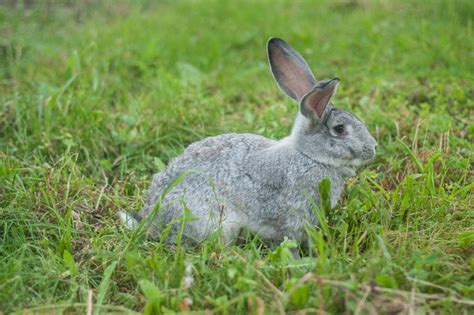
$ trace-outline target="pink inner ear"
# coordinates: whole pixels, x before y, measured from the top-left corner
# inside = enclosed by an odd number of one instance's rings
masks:
[[[320,90],[308,95],[304,101],[304,106],[309,110],[316,113],[317,115],[318,116],[314,118],[321,118],[332,95],[334,91],[334,89],[328,89],[324,90]]]
[[[300,100],[307,92],[313,88],[314,82],[308,78],[308,75],[304,65],[299,64],[298,62],[291,59],[283,50],[279,49],[272,50],[272,64],[275,68],[278,73],[280,83],[285,86],[287,91],[294,95],[292,95],[296,100]]]

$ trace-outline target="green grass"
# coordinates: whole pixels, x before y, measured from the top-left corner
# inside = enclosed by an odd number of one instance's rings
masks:
[[[42,0],[33,5],[0,6],[0,312],[85,312],[91,297],[96,312],[122,312],[209,311],[222,314],[297,311],[339,313],[402,312],[468,314],[474,310],[474,206],[473,202],[474,114],[474,1],[395,1],[238,1],[110,1],[48,5]],[[229,132],[252,132],[276,139],[289,133],[297,107],[277,89],[269,72],[263,47],[270,36],[283,37],[304,54],[319,79],[343,78],[334,104],[357,113],[366,123],[379,142],[378,157],[348,183],[339,208],[325,212],[321,226],[309,232],[314,245],[309,256],[296,261],[289,253],[294,243],[288,241],[275,248],[266,248],[257,239],[240,246],[223,246],[217,237],[207,240],[200,248],[168,247],[122,227],[115,216],[120,209],[140,210],[152,175],[190,143],[204,137]],[[191,274],[195,282],[186,286],[183,279]]]

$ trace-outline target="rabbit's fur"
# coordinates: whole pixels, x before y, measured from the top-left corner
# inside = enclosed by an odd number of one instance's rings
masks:
[[[333,107],[329,102],[340,80],[316,81],[304,59],[283,40],[273,37],[267,44],[269,62],[274,77],[281,89],[301,105],[291,135],[278,141],[251,134],[227,134],[203,139],[188,146],[182,154],[170,162],[165,170],[154,175],[148,194],[148,200],[140,215],[143,219],[156,211],[156,217],[151,219],[153,233],[158,233],[170,225],[168,242],[174,243],[181,228],[179,220],[186,208],[192,212],[194,219],[184,224],[183,237],[199,242],[219,229],[225,242],[234,241],[242,229],[248,229],[264,240],[279,242],[286,236],[299,242],[304,241],[304,223],[317,224],[312,207],[313,202],[319,201],[318,182],[329,176],[331,183],[330,199],[333,207],[338,203],[346,177],[355,175],[355,167],[375,157],[376,142],[362,122],[350,113]]]

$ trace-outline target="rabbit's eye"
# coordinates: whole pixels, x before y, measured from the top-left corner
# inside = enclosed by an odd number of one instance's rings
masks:
[[[342,124],[340,124],[333,127],[334,132],[338,135],[346,135],[348,134],[346,130],[344,125]]]

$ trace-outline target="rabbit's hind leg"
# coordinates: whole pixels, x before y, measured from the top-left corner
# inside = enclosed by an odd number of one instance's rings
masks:
[[[226,216],[219,223],[219,227],[222,239],[225,244],[229,244],[235,242],[239,236],[242,229],[244,225],[241,217],[237,213],[233,212],[227,212]]]

